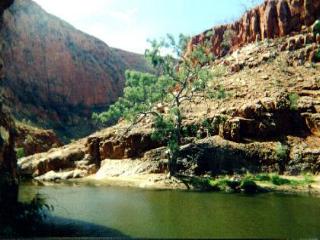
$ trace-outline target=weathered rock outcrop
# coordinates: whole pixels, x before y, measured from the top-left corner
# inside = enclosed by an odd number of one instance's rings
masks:
[[[34,155],[30,157],[22,158],[18,160],[19,168],[23,176],[30,176],[37,177],[51,171],[55,171],[58,172],[62,170],[70,170],[74,169],[79,165],[80,168],[83,165],[87,165],[87,170],[90,171],[91,166],[91,162],[87,155],[85,157],[85,150],[83,147],[83,142],[82,141],[57,149],[53,149],[46,153],[42,153]],[[86,160],[85,164],[82,163]]]
[[[126,69],[149,69],[143,56],[122,51],[114,50],[101,41],[78,30],[67,23],[47,13],[31,0],[17,0],[4,15],[3,27],[0,33],[4,47],[3,55],[6,60],[6,69],[4,85],[4,94],[5,102],[12,110],[14,115],[20,120],[24,118],[31,121],[44,128],[56,130],[60,135],[67,135],[72,138],[88,135],[96,129],[91,120],[92,111],[104,110],[107,106],[121,96],[124,85],[124,73]]]
[[[12,219],[11,212],[17,200],[18,189],[17,180],[17,170],[16,172],[17,164],[14,149],[15,128],[14,123],[9,114],[3,108],[2,103],[0,103],[0,207],[0,229],[8,222]],[[0,2],[0,29],[2,26],[2,17],[3,11],[13,3],[13,0],[4,0]],[[2,68],[2,63],[1,66],[1,71],[5,71]],[[1,54],[2,56],[2,51],[0,48]]]
[[[144,153],[150,150],[162,145],[162,144],[151,140],[150,130],[142,131],[144,130],[134,131],[122,136],[122,134],[116,131],[116,128],[111,128],[99,132],[86,138],[60,148],[53,149],[46,153],[42,153],[19,159],[18,163],[21,174],[28,176],[39,177],[49,172],[51,172],[45,179],[49,178],[52,179],[74,178],[73,171],[76,171],[78,177],[86,176],[95,172],[99,169],[103,160],[110,159],[118,160],[125,159],[138,159],[143,157]],[[61,176],[54,175],[53,172],[62,172],[60,171],[69,173]]]
[[[188,52],[192,51],[194,45],[201,44],[203,41],[208,40],[212,43],[212,47],[211,51],[217,56],[222,56],[254,41],[280,37],[295,32],[300,32],[304,26],[311,26],[320,16],[320,0],[266,0],[263,4],[251,10],[247,11],[241,19],[232,24],[226,25],[218,26],[192,38],[188,47]],[[213,31],[212,36],[207,36],[207,32]],[[222,43],[227,43],[227,47]],[[226,40],[226,35],[229,35]],[[229,33],[225,35],[226,32]]]
[[[246,171],[257,172],[261,171],[274,172],[281,170],[281,164],[275,153],[276,142],[265,142],[259,143],[259,142],[247,144],[241,144],[226,140],[218,136],[217,136],[198,141],[192,144],[186,145],[181,148],[181,156],[178,162],[178,169],[183,173],[188,172],[191,174],[195,174],[200,175],[209,172],[213,174],[222,174],[245,173]]]
[[[32,155],[38,153],[45,152],[51,149],[52,148],[56,148],[62,146],[61,142],[55,133],[51,130],[47,130],[41,129],[27,125],[27,124],[18,123],[16,126],[17,134],[15,143],[17,149],[23,149],[23,155],[26,156]]]
[[[110,159],[141,158],[146,151],[156,148],[162,145],[164,145],[159,142],[152,140],[150,130],[145,130],[139,129],[139,130],[123,136],[112,133],[104,135],[103,131],[99,134],[88,138],[86,145],[88,149],[91,156],[96,156],[95,152],[99,150],[99,156],[101,160],[106,159]]]
[[[314,108],[311,106],[302,106],[297,110],[291,101],[290,103],[290,95],[287,93],[283,93],[276,98],[278,99],[266,98],[250,103],[245,104],[231,114],[232,116],[220,125],[219,134],[225,139],[237,142],[241,141],[246,138],[258,140],[275,138],[288,135],[293,135],[304,136],[312,132],[312,128],[307,126],[305,118],[301,114],[304,112],[313,112]]]

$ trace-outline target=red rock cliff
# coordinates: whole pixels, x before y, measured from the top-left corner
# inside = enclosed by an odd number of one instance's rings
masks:
[[[240,20],[232,24],[218,26],[192,38],[188,47],[188,52],[192,51],[193,46],[203,42],[206,38],[206,33],[212,29],[213,33],[209,40],[212,42],[212,47],[211,51],[217,56],[224,56],[228,51],[232,51],[237,49],[248,43],[258,40],[262,40],[270,38],[275,38],[287,35],[293,32],[300,31],[303,26],[309,26],[313,24],[315,20],[320,17],[320,0],[266,0],[263,4],[253,9],[246,12]],[[232,37],[230,40],[230,48],[227,52],[222,44],[224,40],[224,34],[227,30],[233,32]]]
[[[97,109],[106,109],[107,105],[116,100],[122,93],[124,85],[124,73],[126,69],[132,67],[124,60],[125,56],[120,56],[111,48],[101,41],[80,31],[63,21],[47,13],[39,6],[31,0],[18,0],[5,12],[3,27],[0,34],[3,39],[4,50],[2,55],[6,60],[6,71],[4,84],[5,90],[5,102],[12,109],[15,116],[20,119],[25,118],[34,122],[45,128],[53,128],[61,132],[69,132],[72,137],[77,137],[73,133],[83,136],[94,130],[90,124],[92,112]]]

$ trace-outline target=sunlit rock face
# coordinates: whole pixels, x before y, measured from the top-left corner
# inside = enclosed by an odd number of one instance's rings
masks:
[[[14,150],[14,144],[15,130],[14,123],[11,118],[9,114],[3,110],[2,103],[0,103],[0,207],[0,228],[6,222],[4,221],[9,221],[12,207],[14,207],[15,203],[17,200],[17,194],[18,190],[17,185],[16,162],[16,158]],[[13,0],[2,0],[0,3],[0,8],[1,20],[0,26],[2,26],[2,15],[4,10],[12,4]],[[1,60],[1,69],[2,75],[6,69],[3,69],[3,60]],[[0,53],[2,56],[2,49]],[[0,42],[2,39],[0,36]]]
[[[299,32],[305,26],[311,26],[320,16],[320,0],[266,0],[263,4],[246,12],[241,19],[232,24],[218,26],[199,35],[193,37],[188,46],[188,53],[190,53],[195,45],[202,43],[205,40],[209,40],[212,44],[211,52],[218,56],[222,56],[239,48],[246,44],[259,40],[281,37],[294,32]],[[224,36],[226,31],[232,32],[232,38],[227,40],[230,41],[230,47],[226,50],[222,43],[225,41]],[[213,31],[213,36],[205,36],[208,31]]]
[[[5,47],[3,54],[6,61],[5,86],[5,103],[12,109],[15,116],[21,119],[25,118],[37,123],[44,127],[71,133],[78,132],[83,136],[93,131],[91,123],[91,115],[94,110],[106,109],[108,105],[116,100],[122,93],[124,85],[124,71],[129,68],[136,68],[137,59],[133,64],[125,58],[129,55],[131,60],[133,56],[140,60],[138,66],[146,64],[142,56],[124,52],[119,53],[101,41],[76,29],[67,23],[47,13],[39,6],[31,0],[17,0],[4,15],[4,21],[1,33]],[[77,127],[81,129],[72,129]]]

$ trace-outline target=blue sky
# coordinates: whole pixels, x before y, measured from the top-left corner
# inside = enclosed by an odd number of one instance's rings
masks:
[[[134,52],[143,53],[145,49],[148,45],[146,40],[163,37],[168,33],[178,36],[181,33],[188,35],[195,35],[215,25],[231,21],[239,18],[245,9],[263,0],[89,0],[34,0],[47,11],[65,20],[77,28],[102,40],[110,46],[115,47]]]

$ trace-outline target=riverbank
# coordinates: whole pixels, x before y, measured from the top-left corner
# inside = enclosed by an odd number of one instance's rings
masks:
[[[240,192],[244,190],[240,188],[241,183],[245,178],[246,184],[251,184],[252,181],[257,187],[257,192],[272,192],[295,193],[307,193],[316,195],[320,195],[320,176],[291,176],[271,174],[267,174],[240,176],[221,176],[214,179],[203,177],[170,177],[166,174],[138,174],[140,175],[118,176],[98,178],[95,174],[85,178],[68,180],[69,183],[82,184],[92,184],[96,186],[128,187],[133,188],[137,188],[153,190],[180,190],[203,191],[217,191],[234,192],[233,190]],[[239,188],[237,188],[237,181],[239,184]],[[51,185],[51,183],[43,183]],[[231,186],[235,186],[234,190]]]

